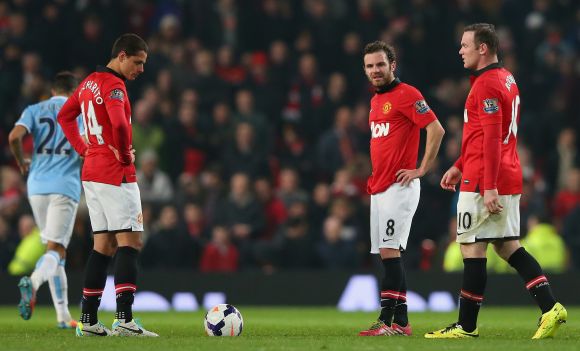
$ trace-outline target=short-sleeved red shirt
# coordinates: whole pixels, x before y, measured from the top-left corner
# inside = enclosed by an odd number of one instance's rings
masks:
[[[481,192],[492,189],[496,186],[500,195],[521,194],[522,190],[522,173],[516,146],[517,140],[517,131],[520,114],[520,100],[518,87],[512,74],[498,64],[493,64],[483,69],[478,71],[471,77],[472,86],[466,101],[464,115],[464,123],[462,145],[460,158],[456,164],[463,172],[460,190],[470,192]],[[500,155],[494,155],[484,152],[484,126],[501,125],[501,140]],[[488,179],[485,170],[486,158],[490,158],[491,162],[496,158],[499,162],[499,171],[496,179]]]
[[[115,185],[119,185],[123,182],[136,182],[136,174],[134,165],[129,162],[132,141],[131,120],[131,109],[126,90],[124,79],[114,71],[105,67],[101,67],[85,78],[63,106],[58,116],[58,120],[67,138],[78,153],[85,156],[81,177],[83,181],[90,181]],[[70,122],[82,113],[88,145],[80,138],[77,125]],[[118,150],[122,161],[117,160],[109,145]]]
[[[414,87],[396,80],[376,93],[371,100],[371,107],[369,115],[369,124],[371,131],[370,149],[372,168],[372,173],[368,180],[367,187],[368,194],[375,194],[387,190],[396,180],[396,172],[401,169],[416,169],[420,136],[420,129],[437,119],[434,113],[429,107],[421,93]]]

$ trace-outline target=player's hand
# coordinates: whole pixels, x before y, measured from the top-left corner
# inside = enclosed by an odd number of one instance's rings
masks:
[[[490,214],[498,214],[502,212],[503,208],[499,201],[499,197],[497,189],[493,189],[489,190],[485,190],[484,193],[484,204],[488,210]]]
[[[443,176],[440,183],[441,188],[445,190],[454,192],[456,191],[455,187],[457,183],[461,180],[462,174],[462,173],[457,167],[453,166],[449,168]]]
[[[136,155],[135,157],[136,150],[132,148],[131,148],[130,152],[131,158],[131,164],[134,164],[135,163]]]
[[[418,178],[422,177],[425,173],[423,170],[419,169],[413,169],[409,170],[405,169],[402,169],[396,172],[396,181],[397,183],[401,183],[401,185],[405,186],[409,185],[412,180]]]
[[[114,154],[116,158],[119,162],[122,162],[120,158],[120,155],[117,149],[114,147],[110,145],[107,145]],[[131,159],[131,164],[134,164],[135,160],[135,154],[136,150],[135,149],[131,149],[130,151]]]
[[[22,162],[19,165],[20,171],[22,175],[26,175],[28,174],[31,162],[31,159],[27,158],[24,158]]]

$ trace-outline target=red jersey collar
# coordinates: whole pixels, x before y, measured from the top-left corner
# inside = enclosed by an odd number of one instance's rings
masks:
[[[401,83],[400,79],[398,78],[396,78],[390,83],[376,88],[375,92],[378,94],[382,94],[387,92],[391,90]]]
[[[119,78],[125,82],[126,80],[122,75],[115,71],[105,66],[97,66],[96,72],[104,72],[112,74]]]
[[[503,64],[498,62],[494,63],[493,63],[479,70],[473,71],[472,74],[473,76],[477,77],[489,70],[497,68],[502,68],[503,66]]]

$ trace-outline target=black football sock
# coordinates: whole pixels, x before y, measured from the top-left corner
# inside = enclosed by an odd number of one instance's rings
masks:
[[[132,305],[134,301],[134,295],[136,290],[137,272],[137,262],[138,250],[128,246],[124,246],[118,248],[115,260],[115,290],[117,306],[115,318],[123,322],[128,322],[132,320]]]
[[[92,325],[98,322],[98,317],[97,313],[100,303],[102,295],[106,282],[108,265],[111,260],[111,257],[102,254],[94,250],[93,250],[89,256],[85,270],[84,284],[82,302],[82,311],[80,319],[80,322]]]
[[[380,295],[381,299],[381,313],[379,319],[389,326],[391,325],[395,311],[395,307],[400,295],[400,290],[403,277],[403,274],[400,257],[384,259],[382,261],[384,268],[384,277],[382,282]]]
[[[524,281],[528,290],[543,313],[545,313],[551,309],[556,302],[549,283],[536,259],[532,256],[522,247],[521,247],[509,257],[508,262],[519,274]]]
[[[487,258],[468,258],[463,260],[464,264],[464,268],[462,288],[460,292],[459,307],[459,314],[458,323],[466,332],[473,332],[476,328],[478,315],[483,299],[487,279],[486,262]]]
[[[405,271],[403,266],[403,262],[401,260],[402,274],[402,282],[400,290],[399,297],[396,303],[395,308],[393,322],[403,327],[407,326],[408,324],[407,301],[406,296],[407,288]]]

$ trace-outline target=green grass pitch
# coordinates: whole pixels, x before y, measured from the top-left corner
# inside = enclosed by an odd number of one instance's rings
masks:
[[[333,308],[260,308],[239,306],[244,318],[244,329],[241,337],[209,337],[205,335],[203,324],[204,311],[188,313],[137,313],[147,328],[160,334],[161,338],[77,338],[72,330],[56,330],[53,308],[43,306],[36,309],[31,320],[23,322],[18,315],[16,307],[0,306],[0,350],[96,350],[135,351],[158,350],[362,350],[486,350],[502,351],[523,350],[580,350],[580,320],[576,318],[580,313],[580,307],[568,307],[569,321],[559,329],[555,339],[531,340],[539,314],[535,308],[512,308],[484,307],[480,314],[480,338],[464,340],[428,340],[423,338],[424,333],[433,329],[445,326],[455,320],[457,313],[412,313],[410,317],[414,335],[410,337],[358,337],[356,332],[366,327],[376,318],[376,313],[342,313]],[[114,314],[110,312],[100,312],[100,319],[110,325]],[[73,310],[73,315],[78,316],[78,310]]]

